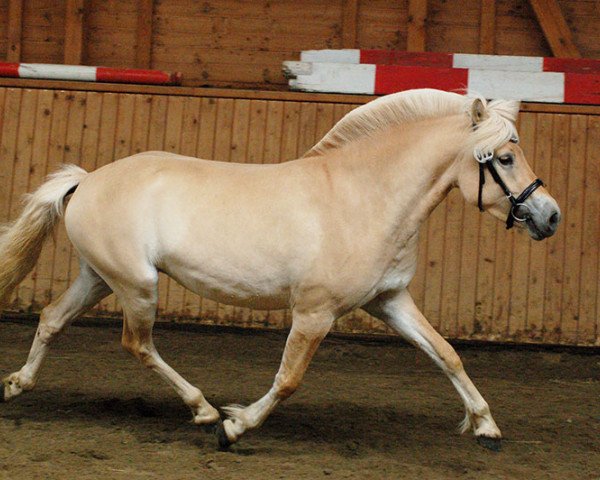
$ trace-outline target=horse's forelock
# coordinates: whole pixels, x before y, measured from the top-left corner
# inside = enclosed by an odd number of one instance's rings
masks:
[[[487,101],[479,97],[484,106],[484,112],[482,120],[475,127],[466,147],[470,154],[475,150],[482,152],[493,152],[500,147],[512,140],[518,140],[518,135],[515,124],[518,114],[520,105],[518,101],[502,100]]]

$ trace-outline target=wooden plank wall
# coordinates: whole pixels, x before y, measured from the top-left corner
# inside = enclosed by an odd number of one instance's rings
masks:
[[[564,220],[559,232],[547,242],[532,242],[521,230],[506,231],[503,224],[465,204],[457,191],[436,209],[422,231],[419,268],[411,288],[417,302],[434,326],[450,338],[529,342],[583,344],[600,343],[600,246],[600,110],[587,110],[590,114],[570,113],[568,107],[559,107],[560,114],[532,105],[520,117],[521,142],[537,174],[545,180],[563,208]],[[271,100],[228,97],[186,96],[15,88],[1,87],[0,98],[0,221],[12,219],[19,213],[21,195],[39,186],[44,176],[64,162],[78,163],[89,171],[135,152],[154,149],[235,162],[271,163],[298,157],[326,133],[331,126],[356,105],[309,101],[293,101],[294,95],[281,96],[287,100]],[[290,326],[288,312],[269,312],[235,308],[202,299],[163,276],[160,282],[160,313],[164,320],[257,327],[282,328]],[[55,242],[47,242],[37,267],[18,289],[11,305],[14,311],[35,312],[59,295],[74,278],[79,265],[61,226]],[[338,321],[335,330],[347,332],[388,333],[383,324],[359,312]],[[94,315],[120,315],[114,297],[103,301]]]
[[[453,0],[408,0],[390,2],[386,0],[304,0],[301,4],[292,0],[207,0],[203,1],[179,0],[26,0],[0,0],[0,58],[7,58],[10,33],[9,4],[22,5],[22,34],[19,57],[24,62],[63,63],[66,49],[76,50],[68,59],[81,57],[83,64],[122,67],[146,66],[183,72],[185,83],[189,85],[252,87],[283,89],[287,83],[281,72],[281,62],[298,58],[300,50],[331,48],[360,48],[415,49],[440,52],[491,53],[510,55],[552,55],[551,51],[528,0],[480,0],[469,2]],[[600,58],[600,11],[597,0],[560,0],[559,5],[582,57]],[[80,49],[64,39],[70,33],[80,38],[79,28],[73,29],[73,9],[68,5],[83,5],[83,43]]]

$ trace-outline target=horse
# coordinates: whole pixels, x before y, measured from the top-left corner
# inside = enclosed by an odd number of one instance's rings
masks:
[[[224,449],[264,422],[274,408],[297,389],[315,351],[338,317],[359,308],[382,320],[407,341],[424,351],[447,375],[464,403],[466,413],[459,432],[471,431],[484,447],[499,450],[502,436],[486,402],[468,376],[454,348],[430,325],[406,290],[416,270],[419,227],[453,187],[459,188],[466,202],[502,220],[525,229],[537,241],[553,235],[560,221],[560,208],[530,168],[520,147],[515,123],[519,109],[519,102],[487,99],[422,88],[381,97],[348,113],[306,155],[292,161],[267,165],[237,164],[192,158],[164,152],[145,152],[124,158],[90,173],[74,165],[65,165],[26,199],[23,211],[15,221],[3,227],[0,239],[0,301],[5,303],[13,289],[35,265],[43,243],[63,216],[68,236],[80,258],[79,276],[58,299],[44,308],[25,366],[3,379],[2,400],[7,401],[34,387],[50,343],[67,325],[114,291],[123,309],[122,347],[169,384],[191,410],[195,424],[212,428]],[[225,304],[262,309],[290,308],[293,318],[278,372],[268,393],[248,406],[224,406],[225,420],[198,389],[162,360],[151,338],[157,310],[158,272],[163,272],[191,291]]]

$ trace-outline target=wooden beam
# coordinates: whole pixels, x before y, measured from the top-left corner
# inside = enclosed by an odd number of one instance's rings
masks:
[[[66,0],[66,7],[65,29],[64,50],[64,63],[68,64],[81,65],[83,58],[83,27],[84,5],[84,0]]]
[[[573,41],[571,32],[556,0],[530,0],[530,3],[547,40],[554,56],[568,58],[581,58],[581,54]]]
[[[426,34],[425,23],[427,12],[427,0],[408,0],[408,20],[407,43],[407,51],[426,51]]]
[[[226,88],[214,88],[181,86],[159,86],[155,85],[98,83],[73,81],[28,79],[0,77],[0,88],[17,88],[101,92],[142,94],[147,95],[166,95],[196,97],[286,101],[303,102],[332,103],[360,105],[371,101],[378,96],[280,91],[250,90]],[[591,115],[600,115],[600,106],[592,105],[579,105],[521,102],[521,111],[541,113],[557,113]]]
[[[342,13],[343,17],[342,22],[342,48],[357,48],[357,35],[358,13],[358,0],[344,0]]]
[[[135,64],[136,68],[151,68],[152,39],[153,23],[153,0],[137,0],[137,12],[138,18],[136,36],[136,49]]]
[[[22,19],[23,4],[22,0],[10,0],[8,7],[8,30],[7,34],[8,38],[7,54],[6,58],[8,62],[19,62],[21,58]]]
[[[496,15],[496,0],[481,0],[480,27],[479,53],[484,54],[495,54],[495,37]]]

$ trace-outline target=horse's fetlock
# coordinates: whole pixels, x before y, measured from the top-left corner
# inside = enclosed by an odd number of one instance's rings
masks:
[[[480,419],[488,416],[491,414],[490,409],[488,404],[484,401],[483,403],[477,406],[472,410],[472,414],[478,419]]]

